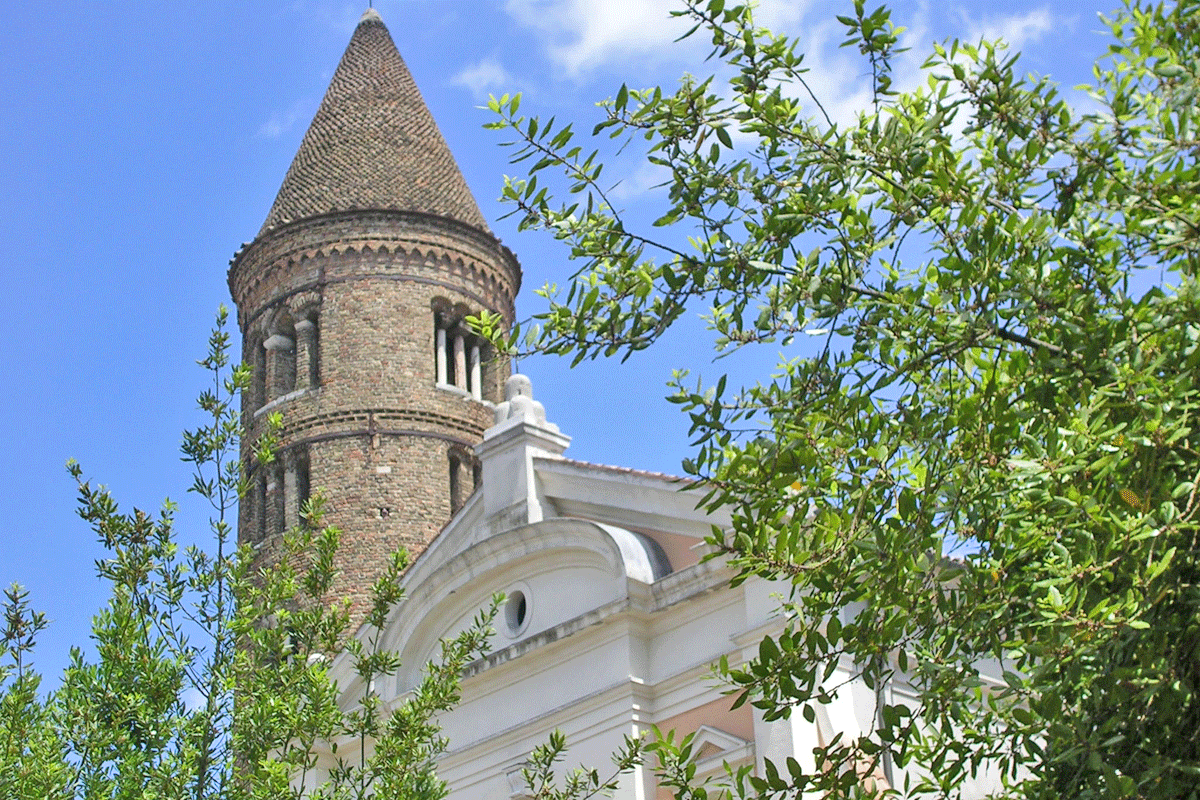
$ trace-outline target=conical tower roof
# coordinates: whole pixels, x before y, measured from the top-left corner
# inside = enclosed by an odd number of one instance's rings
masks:
[[[287,173],[259,236],[289,222],[329,212],[375,209],[414,211],[444,216],[488,232],[485,221],[451,153],[380,16],[371,8],[361,18],[320,106]]]

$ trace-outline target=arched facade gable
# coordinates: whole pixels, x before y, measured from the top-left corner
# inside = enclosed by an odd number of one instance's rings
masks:
[[[399,651],[404,665],[391,686],[381,688],[385,697],[399,695],[416,681],[425,663],[436,654],[439,640],[464,628],[496,592],[510,592],[518,586],[526,594],[532,621],[516,636],[507,635],[503,614],[495,621],[494,651],[575,617],[627,597],[629,580],[648,584],[670,572],[665,556],[653,541],[627,530],[584,520],[558,518],[524,526],[491,537],[447,558],[444,546],[428,550],[410,568],[403,580],[408,597],[391,616],[381,638],[383,647]]]

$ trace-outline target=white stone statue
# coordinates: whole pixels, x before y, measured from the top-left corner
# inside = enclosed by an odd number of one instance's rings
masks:
[[[532,383],[526,375],[514,374],[505,381],[505,401],[495,406],[495,424],[498,425],[510,419],[521,419],[525,422],[543,427],[548,427],[544,405],[533,399]]]

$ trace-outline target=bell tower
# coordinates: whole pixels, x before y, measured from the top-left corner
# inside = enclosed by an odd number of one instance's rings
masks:
[[[403,545],[415,558],[471,494],[479,471],[472,451],[493,419],[489,404],[501,401],[509,367],[463,325],[463,317],[487,309],[511,322],[522,272],[513,254],[493,236],[377,11],[368,10],[360,21],[259,234],[232,259],[228,280],[243,338],[243,358],[254,367],[254,384],[242,399],[246,427],[242,454],[252,482],[239,514],[239,540],[269,550],[284,530],[298,522],[299,510],[311,489],[322,488],[328,499],[326,522],[342,529],[337,593],[353,599],[356,626],[388,553]],[[282,413],[283,429],[277,460],[269,466],[256,463],[250,450],[273,410]]]

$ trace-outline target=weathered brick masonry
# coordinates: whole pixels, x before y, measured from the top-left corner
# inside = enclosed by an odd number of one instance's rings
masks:
[[[370,10],[359,24],[258,237],[235,255],[228,275],[237,310],[245,360],[256,367],[254,386],[242,399],[247,428],[242,457],[252,477],[252,491],[240,509],[239,538],[269,551],[284,528],[297,523],[300,504],[317,487],[328,497],[327,522],[343,529],[336,593],[354,600],[356,625],[387,554],[402,545],[415,556],[439,531],[473,488],[476,469],[471,451],[492,419],[489,403],[500,400],[509,369],[461,324],[462,317],[487,309],[511,322],[521,275],[515,257],[491,233],[379,16]],[[265,467],[254,462],[250,446],[262,431],[268,413],[278,410],[285,420],[278,463]]]

